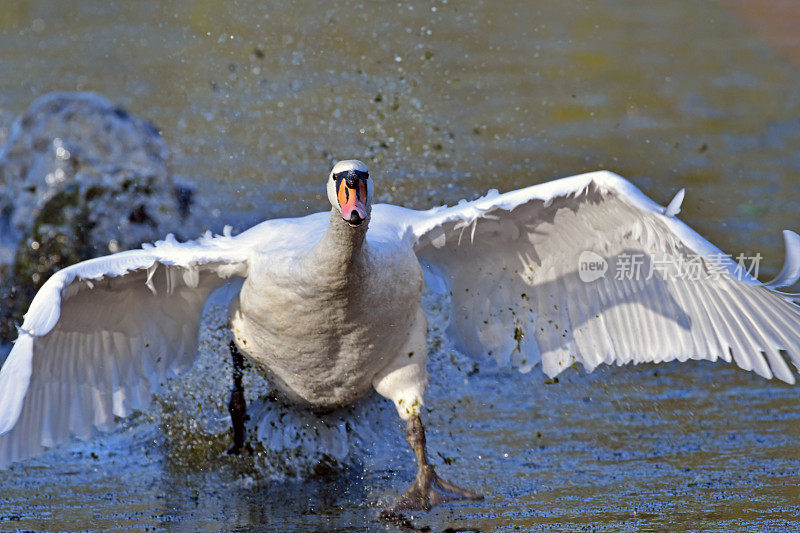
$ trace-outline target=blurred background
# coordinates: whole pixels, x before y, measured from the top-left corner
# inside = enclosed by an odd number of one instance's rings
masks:
[[[52,91],[93,91],[155,126],[169,148],[169,172],[195,185],[200,226],[218,231],[228,222],[240,230],[263,218],[301,215],[329,208],[322,182],[336,159],[359,158],[368,164],[376,183],[376,199],[419,209],[476,197],[495,187],[502,192],[577,173],[607,168],[628,178],[659,203],[666,204],[679,188],[688,188],[681,218],[728,253],[763,254],[762,273],[768,277],[779,269],[784,255],[780,229],[800,229],[800,3],[790,0],[743,0],[644,2],[635,0],[368,2],[213,2],[0,1],[0,146],[9,137],[13,123],[38,98]],[[759,407],[741,420],[740,432],[757,439],[731,451],[731,457],[769,449],[761,464],[729,462],[715,470],[715,458],[691,456],[716,473],[673,495],[668,482],[653,499],[664,504],[644,522],[633,522],[635,505],[606,510],[600,497],[595,507],[559,491],[537,512],[533,493],[542,491],[530,457],[494,481],[499,494],[484,507],[434,515],[433,526],[509,530],[514,527],[675,528],[701,523],[708,529],[772,527],[765,517],[798,518],[796,502],[789,497],[798,441],[796,414],[782,413],[788,397],[796,408],[797,392],[732,371],[693,366],[709,376],[699,385],[673,365],[669,387],[706,397],[743,399],[742,388]],[[569,428],[588,415],[586,446],[594,446],[597,432],[642,434],[607,420],[653,420],[675,431],[676,446],[703,420],[713,421],[696,449],[730,446],[726,407],[712,401],[701,413],[651,401],[647,390],[625,384],[645,376],[645,370],[609,369],[601,377],[572,376],[575,384],[602,395],[604,380],[617,385],[603,404],[582,401],[593,395],[562,386],[560,396],[540,387],[541,376],[519,380],[523,395],[513,417],[524,417],[546,401],[561,403],[569,417],[551,421],[557,443],[577,438]],[[591,494],[597,477],[622,476],[622,481],[599,491],[607,497],[643,494],[637,476],[663,479],[657,470],[629,468],[628,477],[611,461],[607,469],[571,481]],[[703,512],[711,493],[717,500],[759,467],[765,472],[737,501],[717,503],[721,516]],[[501,437],[507,449],[534,450],[539,445],[511,433]],[[580,464],[551,462],[554,479],[594,461],[588,453]],[[360,530],[353,517],[371,513],[356,506],[338,527]],[[246,524],[248,520],[230,522],[212,512],[207,522],[218,528]],[[24,491],[6,502],[6,518],[31,494]],[[478,444],[501,453],[488,428]],[[679,497],[690,500],[684,516],[668,503]],[[0,472],[0,488],[14,485],[16,479]],[[488,479],[488,472],[476,469],[474,480]],[[497,388],[497,375],[479,386]],[[44,473],[33,488],[51,482]],[[682,448],[674,453],[684,462],[688,453]],[[748,504],[764,512],[747,515]],[[46,505],[28,513],[31,521]],[[782,490],[768,483],[779,478]],[[509,489],[508,477],[520,482]],[[63,527],[80,527],[77,519]]]
[[[321,186],[332,160],[354,157],[366,160],[378,182],[378,199],[418,207],[451,202],[496,188],[504,191],[566,175],[604,168],[626,175],[662,204],[680,187],[689,187],[684,216],[725,248],[758,246],[779,252],[779,228],[798,226],[800,119],[798,8],[793,1],[747,0],[650,2],[596,0],[559,2],[422,2],[379,4],[364,2],[232,2],[221,8],[217,2],[4,2],[0,15],[0,138],[37,97],[54,90],[95,91],[155,125],[171,148],[174,172],[200,184],[199,193],[217,201],[220,211],[254,211],[253,218],[327,209]]]

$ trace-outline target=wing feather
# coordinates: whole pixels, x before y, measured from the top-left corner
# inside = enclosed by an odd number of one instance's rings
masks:
[[[216,288],[226,283],[231,276],[245,276],[249,254],[258,237],[252,230],[245,238],[207,235],[198,241],[180,244],[171,237],[142,249],[91,260],[64,269],[48,280],[33,300],[12,350],[0,371],[0,466],[34,455],[73,436],[87,440],[98,431],[113,428],[114,416],[125,416],[150,404],[152,391],[159,390],[167,378],[180,374],[193,364],[196,353],[200,317],[207,297]]]
[[[389,206],[373,207],[373,221],[393,229],[415,248],[429,285],[438,292],[451,294],[452,312],[448,331],[456,348],[476,357],[491,355],[502,364],[511,363],[524,370],[541,361],[544,372],[552,377],[578,361],[590,371],[602,363],[617,364],[696,359],[731,361],[764,377],[793,382],[800,363],[800,310],[792,301],[798,296],[781,293],[775,289],[795,283],[800,275],[800,235],[784,231],[787,257],[784,267],[774,281],[764,285],[744,271],[737,263],[676,218],[683,196],[680,192],[666,209],[652,201],[626,180],[605,171],[564,179],[500,195],[495,192],[472,202],[420,212]],[[589,253],[608,269],[598,276],[588,280],[580,270],[582,253]],[[642,257],[640,275],[620,276],[619,266],[633,256]]]

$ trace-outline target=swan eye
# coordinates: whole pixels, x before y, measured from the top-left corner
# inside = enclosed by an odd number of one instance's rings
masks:
[[[369,179],[369,173],[353,169],[351,170],[344,171],[331,175],[331,179],[337,181],[345,179],[349,175],[353,176],[360,179],[365,180]]]

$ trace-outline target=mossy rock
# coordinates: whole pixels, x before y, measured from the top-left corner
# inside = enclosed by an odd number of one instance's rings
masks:
[[[0,340],[11,341],[16,335],[15,330],[36,291],[57,270],[83,260],[137,247],[174,232],[180,238],[192,237],[201,229],[191,216],[192,189],[174,179],[169,165],[170,151],[155,127],[93,93],[54,93],[40,98],[13,126],[7,142],[0,152],[0,247],[6,251],[0,269]],[[183,235],[175,229],[186,228]],[[9,250],[15,250],[9,261]]]

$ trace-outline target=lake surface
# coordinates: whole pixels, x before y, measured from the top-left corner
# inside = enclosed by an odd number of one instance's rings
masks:
[[[780,269],[783,253],[780,229],[800,229],[800,35],[784,29],[800,27],[800,10],[786,2],[639,1],[488,2],[450,0],[430,3],[306,2],[160,2],[114,3],[4,2],[0,11],[0,142],[13,121],[38,97],[53,90],[94,90],[156,125],[173,150],[173,170],[195,183],[210,206],[207,225],[215,230],[230,222],[240,229],[262,218],[300,215],[328,208],[323,185],[333,160],[359,157],[367,163],[376,182],[376,200],[420,208],[479,196],[491,188],[505,191],[567,175],[604,168],[627,177],[659,203],[666,204],[681,187],[688,188],[681,218],[728,253],[763,254],[766,278]],[[432,370],[426,417],[431,453],[446,478],[488,494],[484,502],[449,505],[412,517],[406,526],[434,531],[647,530],[751,531],[800,528],[799,389],[762,379],[723,364],[692,363],[603,368],[589,375],[571,369],[550,385],[538,369],[526,376],[451,354],[441,336],[446,309],[430,297]],[[228,373],[218,355],[225,343],[216,314],[203,329],[202,365],[161,398],[157,406],[95,442],[64,447],[0,473],[0,529],[298,530],[397,531],[402,525],[379,523],[377,512],[411,481],[415,469],[399,423],[386,415],[376,444],[354,452],[352,466],[307,481],[274,479],[220,453]],[[204,413],[199,419],[174,413]]]

